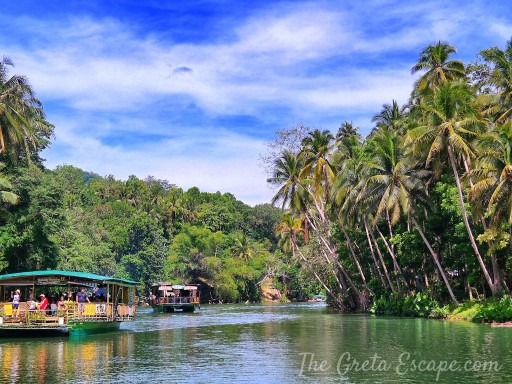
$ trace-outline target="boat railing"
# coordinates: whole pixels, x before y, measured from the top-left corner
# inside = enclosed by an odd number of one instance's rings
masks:
[[[162,304],[186,304],[190,303],[195,304],[199,304],[199,298],[197,297],[185,296],[172,296],[168,297],[163,297],[159,298],[159,303]]]
[[[82,303],[68,302],[65,309],[50,310],[49,308],[44,310],[38,309],[30,309],[27,303],[23,302],[19,304],[18,311],[13,310],[11,301],[6,303],[0,303],[0,315],[2,323],[11,323],[32,325],[33,324],[50,324],[52,323],[64,325],[71,321],[83,320],[88,321],[119,321],[132,320],[135,315],[136,309],[136,305],[119,304],[115,305],[112,303],[101,302],[97,303]]]

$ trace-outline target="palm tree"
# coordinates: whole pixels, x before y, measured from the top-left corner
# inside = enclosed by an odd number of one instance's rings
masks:
[[[334,136],[327,130],[322,131],[318,130],[314,130],[303,140],[302,145],[303,147],[301,153],[304,159],[303,168],[301,172],[302,177],[310,175],[317,190],[322,184],[325,189],[327,195],[328,194],[328,190],[334,179],[335,173],[335,169],[330,160],[331,153],[335,147]]]
[[[461,81],[444,83],[430,96],[423,99],[418,108],[423,117],[422,125],[408,132],[408,140],[413,142],[416,154],[426,150],[426,166],[430,166],[435,158],[443,159],[447,155],[456,182],[463,220],[473,249],[485,278],[493,293],[497,293],[498,287],[492,280],[477,245],[469,223],[457,162],[458,157],[467,159],[475,157],[470,140],[476,138],[485,127],[486,123],[474,105],[474,96],[467,84]]]
[[[341,142],[342,142],[347,139],[355,136],[359,139],[361,138],[360,134],[358,132],[358,128],[354,126],[352,122],[344,121],[338,129],[338,131],[336,135],[336,141]]]
[[[274,165],[274,169],[272,177],[268,178],[267,182],[273,186],[279,188],[272,199],[272,205],[280,202],[283,209],[289,206],[293,208],[298,208],[303,205],[304,189],[301,183],[300,175],[303,165],[302,158],[298,155],[290,151],[285,150],[280,157],[275,160]]]
[[[285,213],[282,217],[280,223],[275,227],[276,234],[280,235],[280,244],[283,249],[291,248],[291,249],[294,260],[298,253],[304,265],[320,284],[321,284],[337,306],[341,308],[343,303],[333,290],[330,288],[328,283],[316,271],[314,267],[298,246],[298,235],[303,232],[302,225],[302,218],[296,216],[291,213]]]
[[[233,255],[237,258],[244,260],[247,263],[255,254],[255,250],[253,244],[250,242],[248,237],[244,233],[240,233],[235,236],[235,243],[231,250]]]
[[[13,187],[9,180],[1,173],[0,174],[0,216],[4,218],[7,214],[7,211],[5,207],[7,205],[13,205],[17,204],[19,200],[19,196],[10,191]],[[0,163],[0,173],[6,166],[2,163]]]
[[[480,206],[487,204],[487,212],[490,216],[491,220],[491,224],[494,230],[499,229],[503,221],[512,227],[512,125],[506,124],[494,130],[483,136],[479,141],[479,148],[482,155],[479,160],[478,166],[473,173],[480,179],[471,189],[469,197],[471,202],[475,205]]]
[[[45,120],[45,115],[40,101],[36,98],[33,90],[25,77],[16,75],[8,78],[7,71],[7,66],[13,66],[12,61],[8,58],[4,57],[0,62],[0,153],[9,152],[13,158],[17,159],[23,151],[30,159],[32,151],[44,148],[49,143],[49,139],[53,132],[53,126]]]
[[[382,127],[387,127],[392,130],[404,134],[405,132],[405,128],[407,105],[400,107],[396,100],[392,100],[392,104],[384,104],[381,111],[372,118],[372,122],[376,123],[377,128]]]
[[[419,71],[427,70],[416,83],[415,86],[416,91],[422,94],[430,88],[437,87],[451,80],[459,79],[465,77],[465,68],[463,63],[458,60],[448,60],[451,54],[456,52],[456,48],[444,42],[439,41],[434,45],[430,45],[424,48],[421,52],[417,63],[412,67],[411,72],[413,74]]]
[[[438,257],[426,237],[423,230],[415,218],[414,206],[415,201],[426,203],[424,181],[431,173],[418,167],[418,162],[414,159],[403,145],[403,139],[398,132],[394,132],[387,128],[381,128],[372,138],[370,144],[375,160],[361,195],[361,200],[365,200],[370,211],[375,212],[375,222],[384,215],[390,219],[390,225],[396,224],[402,215],[409,215],[425,243],[454,303],[458,304],[445,272],[440,263]],[[403,279],[402,273],[395,256],[394,252],[390,252],[393,258],[395,269]]]
[[[276,226],[275,230],[276,234],[280,236],[279,245],[285,250],[291,250],[294,259],[296,255],[297,242],[298,238],[296,237],[301,233],[303,233],[302,224],[302,219],[290,213],[286,213],[282,215],[280,223]]]
[[[494,114],[496,117],[495,119],[498,124],[503,124],[511,121],[512,117],[512,40],[507,42],[506,49],[503,51],[496,47],[484,50],[479,54],[488,62],[494,66],[489,79],[489,83],[496,88],[497,93],[488,95],[491,98],[490,103],[491,107],[487,112]]]

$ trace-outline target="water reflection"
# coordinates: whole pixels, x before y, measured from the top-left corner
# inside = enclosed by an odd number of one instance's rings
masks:
[[[199,313],[158,315],[142,310],[137,321],[124,325],[124,330],[108,334],[72,339],[64,337],[45,339],[5,339],[0,341],[1,383],[146,383],[154,382],[177,383],[327,383],[331,382],[366,383],[391,383],[400,382],[423,383],[436,381],[435,373],[410,370],[398,376],[396,369],[404,352],[412,359],[438,362],[456,360],[497,360],[503,368],[498,372],[442,372],[439,382],[489,383],[508,382],[512,371],[512,338],[510,329],[489,327],[474,324],[410,319],[373,318],[368,316],[344,316],[321,306],[300,304],[294,305],[205,306]],[[353,361],[362,362],[376,356],[390,366],[387,370],[342,369]]]

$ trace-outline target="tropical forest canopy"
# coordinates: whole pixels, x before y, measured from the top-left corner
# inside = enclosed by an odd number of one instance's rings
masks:
[[[268,182],[276,189],[272,203],[249,207],[230,194],[200,192],[196,187],[185,191],[169,181],[131,176],[125,182],[66,165],[46,170],[39,153],[50,145],[55,127],[46,120],[43,108],[25,76],[12,75],[12,61],[4,58],[0,65],[0,198],[1,202],[0,269],[2,273],[46,269],[61,269],[92,272],[137,280],[145,292],[151,283],[163,280],[202,283],[203,299],[229,301],[259,300],[265,287],[274,287],[292,299],[304,299],[323,290],[333,305],[346,310],[367,310],[371,304],[390,297],[404,297],[422,292],[442,303],[510,293],[512,202],[512,43],[483,50],[475,62],[466,64],[453,58],[455,48],[441,41],[422,50],[411,71],[420,75],[405,106],[393,100],[374,115],[374,130],[364,139],[352,123],[345,121],[336,132],[316,130],[303,126],[279,131],[261,160],[269,173]]]
[[[396,302],[400,297],[409,296],[418,302],[426,298],[456,304],[461,300],[510,293],[512,260],[511,247],[512,201],[512,40],[503,50],[497,47],[482,50],[474,63],[466,64],[453,58],[455,47],[441,41],[421,50],[417,63],[412,65],[411,72],[419,74],[408,102],[403,106],[392,100],[373,116],[374,130],[364,139],[350,122],[343,123],[335,135],[327,130],[310,130],[302,126],[279,132],[264,162],[272,169],[269,182],[277,188],[273,201],[288,209],[279,226],[282,239],[286,239],[294,259],[300,259],[326,291],[336,307],[355,310],[367,310],[372,303]]]

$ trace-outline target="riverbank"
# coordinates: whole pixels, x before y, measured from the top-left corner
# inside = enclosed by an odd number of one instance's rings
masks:
[[[509,296],[504,296],[500,298],[491,298],[478,301],[474,300],[464,302],[456,306],[453,304],[441,305],[436,301],[431,299],[428,292],[420,292],[409,295],[401,296],[394,294],[380,297],[374,301],[370,309],[370,313],[377,315],[388,315],[406,317],[418,317],[439,319],[456,320],[494,324],[502,326],[512,326],[512,298]]]

